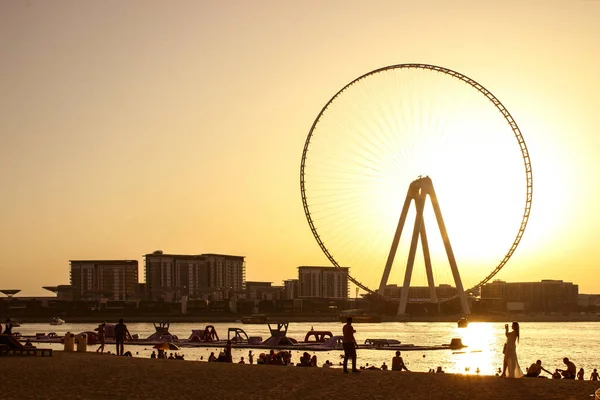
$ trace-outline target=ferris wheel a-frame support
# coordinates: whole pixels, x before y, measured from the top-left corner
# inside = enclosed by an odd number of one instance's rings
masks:
[[[398,312],[398,316],[405,313],[408,300],[408,296],[417,247],[420,238],[422,246],[431,302],[438,303],[431,262],[425,226],[423,219],[423,212],[427,195],[430,198],[440,232],[454,279],[463,314],[471,314],[454,255],[432,182],[429,177],[419,178],[410,184],[386,264],[382,277],[379,289],[380,294],[384,293],[406,219],[411,203],[415,200],[416,214],[412,238]]]

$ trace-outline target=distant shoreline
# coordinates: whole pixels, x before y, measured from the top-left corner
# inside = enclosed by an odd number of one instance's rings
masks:
[[[103,321],[115,321],[122,317],[128,322],[149,323],[163,321],[192,323],[197,322],[226,323],[241,323],[242,315],[157,315],[153,316],[145,315],[123,315],[113,314],[107,315],[99,314],[97,315],[64,317],[67,323],[83,323]],[[600,315],[587,314],[554,315],[528,314],[500,314],[496,315],[468,315],[469,322],[505,322],[509,321],[530,322],[600,322]],[[268,314],[268,322],[295,322],[304,323],[339,322],[339,315],[300,315],[278,314]],[[420,316],[384,316],[382,323],[393,322],[457,322],[461,315],[439,315],[430,317]],[[49,323],[51,318],[45,317],[22,317],[6,315],[0,318],[4,319],[9,317],[21,323]]]

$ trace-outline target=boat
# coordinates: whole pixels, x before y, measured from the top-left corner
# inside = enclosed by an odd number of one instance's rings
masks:
[[[457,324],[458,328],[467,328],[468,326],[468,319],[464,316],[463,316],[458,320]]]
[[[366,345],[364,346],[373,347],[383,347],[398,346],[402,344],[400,340],[394,339],[366,339],[364,343]]]
[[[66,322],[64,320],[58,317],[54,317],[50,322],[50,325],[62,325]]]
[[[268,316],[265,314],[250,314],[252,315],[243,316],[241,320],[242,324],[266,324],[268,321]]]
[[[382,323],[382,316],[371,312],[367,310],[355,309],[353,310],[346,310],[341,312],[339,318],[341,323],[345,323],[348,317],[351,317],[353,323]]]

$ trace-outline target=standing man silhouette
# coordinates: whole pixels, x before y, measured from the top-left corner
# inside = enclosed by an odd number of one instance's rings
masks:
[[[349,357],[352,361],[352,372],[357,373],[361,372],[356,368],[356,360],[357,358],[356,349],[358,346],[354,337],[355,330],[352,325],[352,318],[348,317],[347,322],[343,327],[343,344],[344,354],[343,369],[345,373],[348,373],[347,364]]]
[[[116,346],[117,355],[123,355],[124,351],[124,342],[129,332],[126,325],[124,323],[123,318],[119,319],[119,323],[115,326],[114,331]]]

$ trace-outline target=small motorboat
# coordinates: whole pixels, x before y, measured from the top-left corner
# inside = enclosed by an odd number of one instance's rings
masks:
[[[53,317],[50,323],[50,325],[62,325],[66,322],[64,320],[58,317]]]

